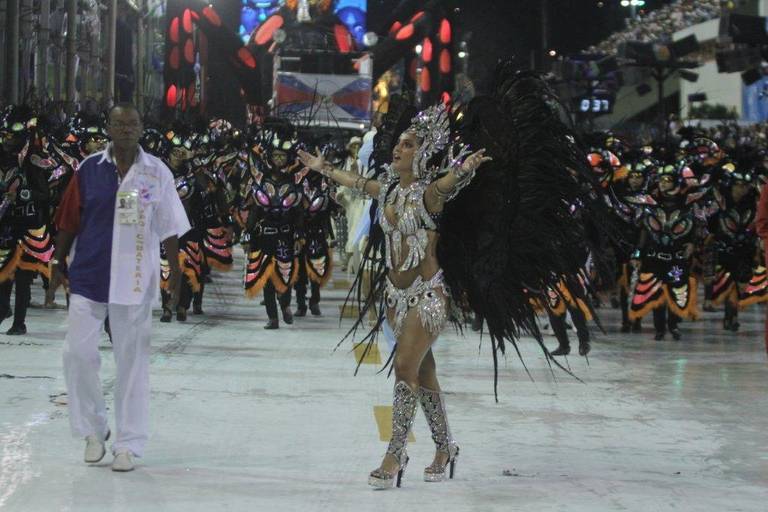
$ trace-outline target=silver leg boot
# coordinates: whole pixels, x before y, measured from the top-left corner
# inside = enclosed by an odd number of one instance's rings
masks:
[[[401,485],[402,477],[408,463],[406,448],[408,434],[413,423],[419,399],[417,394],[404,381],[400,381],[395,384],[394,392],[392,430],[392,436],[386,453],[395,457],[399,465],[399,469],[396,474],[385,472],[380,467],[370,473],[368,482],[370,486],[379,489],[386,489]]]
[[[429,482],[440,482],[446,480],[446,469],[449,468],[448,477],[452,479],[455,473],[456,462],[459,452],[459,447],[453,439],[448,424],[443,394],[426,388],[420,387],[420,400],[422,408],[432,434],[432,438],[435,443],[437,451],[444,453],[448,456],[445,465],[434,463],[424,469],[424,481]]]

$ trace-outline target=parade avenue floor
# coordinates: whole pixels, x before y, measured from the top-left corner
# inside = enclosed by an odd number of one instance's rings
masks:
[[[768,364],[763,343],[763,309],[753,308],[743,314],[738,335],[721,331],[721,313],[707,313],[700,321],[683,323],[683,341],[654,341],[650,318],[642,334],[618,334],[618,311],[604,308],[599,311],[608,332],[596,335],[589,361],[574,355],[564,360],[583,383],[558,370],[550,371],[536,344],[524,339],[523,350],[532,380],[512,351],[501,365],[498,404],[494,401],[490,340],[468,330],[463,336],[447,330],[435,349],[439,375],[447,396],[448,417],[461,450],[455,481],[425,484],[421,469],[431,462],[434,448],[422,414],[418,413],[409,450],[411,462],[400,490],[377,492],[367,487],[367,473],[378,465],[385,450],[393,380],[378,372],[388,352],[382,344],[353,377],[356,356],[348,342],[333,351],[350,320],[339,326],[339,309],[345,293],[342,275],[324,293],[322,317],[299,319],[277,331],[264,331],[264,307],[243,297],[238,272],[215,274],[206,291],[204,316],[190,316],[186,323],[160,324],[155,313],[151,375],[151,439],[134,472],[122,474],[110,471],[111,454],[95,467],[82,463],[84,441],[70,437],[61,364],[66,312],[31,308],[27,323],[29,336],[0,336],[0,511],[143,511],[182,512],[207,511],[568,511],[768,511]],[[101,347],[104,388],[108,404],[112,403],[114,364],[106,336]],[[43,301],[39,279],[34,285],[33,302]]]

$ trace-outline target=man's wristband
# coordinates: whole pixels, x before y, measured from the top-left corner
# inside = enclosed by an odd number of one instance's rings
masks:
[[[50,261],[51,266],[54,267],[58,267],[60,271],[64,274],[67,274],[68,269],[67,265],[66,260],[60,260],[56,258],[52,258]]]

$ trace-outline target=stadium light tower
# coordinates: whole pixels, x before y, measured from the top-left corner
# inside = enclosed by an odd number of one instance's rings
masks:
[[[623,7],[629,7],[632,20],[636,19],[637,13],[637,9],[642,7],[646,4],[645,0],[621,0],[620,4]]]
[[[620,43],[618,50],[618,55],[623,65],[648,69],[658,85],[658,106],[660,114],[661,130],[667,140],[669,127],[665,105],[664,83],[667,79],[676,74],[683,80],[694,82],[698,80],[699,75],[691,70],[701,66],[698,61],[682,59],[687,55],[694,54],[700,50],[697,37],[693,34],[672,43],[631,41]]]

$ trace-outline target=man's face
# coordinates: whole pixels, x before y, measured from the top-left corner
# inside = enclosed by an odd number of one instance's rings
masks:
[[[644,182],[644,176],[640,173],[630,173],[628,176],[628,180],[630,188],[634,191],[639,190],[642,186]]]
[[[85,143],[84,148],[85,152],[89,155],[105,149],[109,141],[105,138],[99,137],[92,137]]]
[[[14,133],[10,132],[3,134],[2,139],[2,144],[3,150],[9,153],[15,152],[21,149],[25,142],[25,138]]]
[[[122,108],[118,107],[113,109],[110,114],[109,124],[107,130],[111,139],[117,147],[129,147],[137,145],[142,133],[142,125],[140,117],[136,110],[128,108]]]
[[[673,191],[676,186],[674,177],[667,175],[663,175],[659,180],[659,190],[663,193],[669,193]]]
[[[189,149],[182,145],[183,146],[176,146],[171,149],[170,154],[171,158],[180,161],[185,161],[190,159],[194,156],[193,152]]]
[[[277,168],[282,168],[286,166],[288,160],[287,155],[284,151],[280,150],[273,150],[271,158],[273,165]]]

